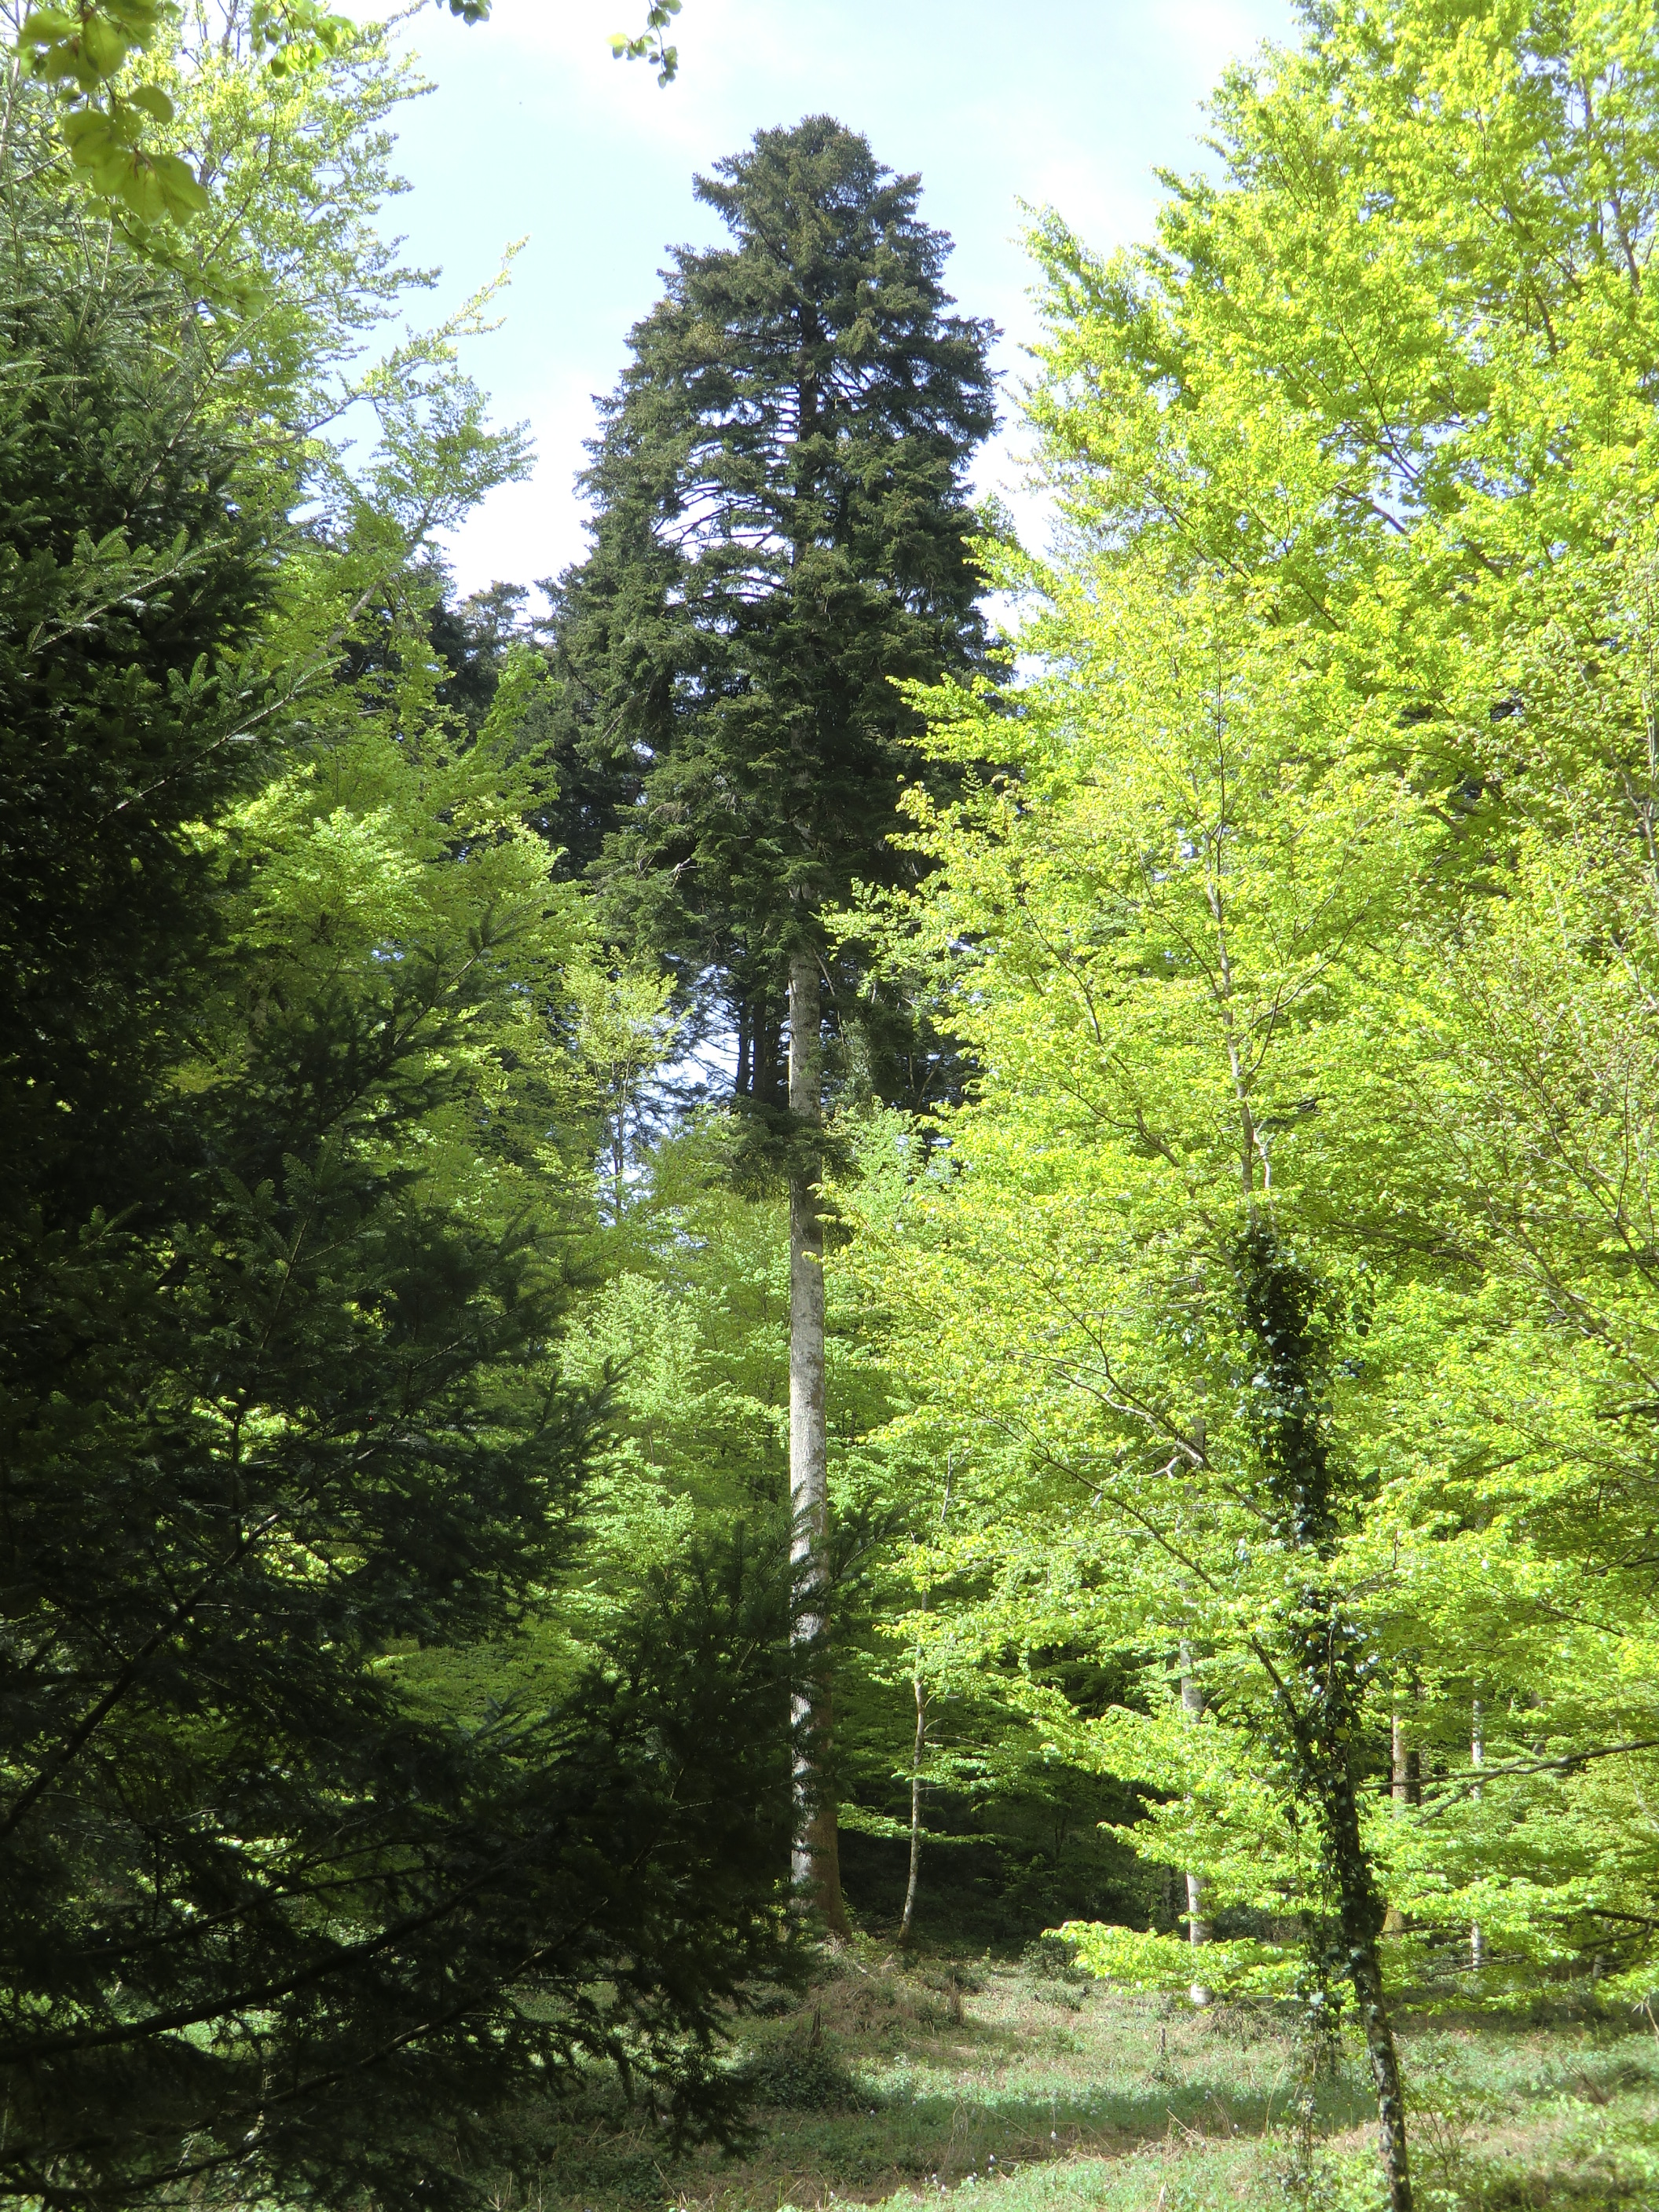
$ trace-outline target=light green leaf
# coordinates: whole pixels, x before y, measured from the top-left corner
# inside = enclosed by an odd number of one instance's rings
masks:
[[[179,220],[187,220],[207,210],[211,202],[208,192],[180,157],[171,155],[159,155],[153,158],[153,167],[167,213]]]

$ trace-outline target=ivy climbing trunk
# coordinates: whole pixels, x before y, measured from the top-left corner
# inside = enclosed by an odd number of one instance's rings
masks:
[[[1377,2110],[1379,2152],[1388,2185],[1389,2212],[1413,2212],[1402,2084],[1381,1970],[1378,1939],[1384,1922],[1384,1907],[1361,1835],[1357,1790],[1344,1739],[1352,1740],[1332,1709],[1327,1724],[1316,1723],[1307,1732],[1307,1755],[1328,1864],[1336,1892],[1341,1963],[1353,1990],[1370,2059]],[[1343,1623],[1332,1613],[1323,1655],[1331,1679],[1348,1671],[1334,1648],[1345,1638]],[[1339,1694],[1334,1704],[1346,1706],[1351,1717],[1357,1718],[1357,1702]]]
[[[790,963],[788,1104],[797,1130],[790,1176],[790,1277],[789,1410],[792,1558],[796,1595],[793,1629],[798,1683],[793,1705],[795,1817],[793,1871],[796,1889],[833,1934],[848,1932],[839,1875],[836,1808],[828,1770],[832,1736],[831,1686],[827,1650],[830,1594],[828,1522],[823,1236],[816,1188],[819,1167],[811,1137],[822,1121],[820,970],[814,953],[797,950]]]
[[[1413,2212],[1402,2082],[1382,1975],[1378,1947],[1386,1914],[1362,1832],[1355,1768],[1364,1723],[1364,1639],[1328,1574],[1339,1536],[1339,1475],[1328,1434],[1326,1342],[1319,1316],[1317,1283],[1268,1219],[1257,1212],[1237,1247],[1238,1280],[1251,1370],[1251,1423],[1266,1486],[1273,1539],[1292,1564],[1284,1645],[1276,1652],[1257,1646],[1278,1686],[1300,1796],[1315,1816],[1335,1912],[1334,1957],[1328,1947],[1322,1964],[1352,1986],[1371,2067],[1389,2212]]]

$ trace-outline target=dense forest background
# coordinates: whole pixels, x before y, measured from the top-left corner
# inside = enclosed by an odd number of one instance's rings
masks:
[[[1459,0],[1309,7],[1301,45],[1231,70],[1214,96],[1215,174],[1174,176],[1154,240],[1103,259],[1049,210],[1029,240],[1048,332],[1025,392],[1000,394],[915,179],[827,115],[762,130],[696,182],[726,240],[672,252],[591,447],[589,555],[560,576],[456,597],[443,534],[527,459],[454,359],[490,304],[392,337],[422,282],[384,241],[398,108],[419,86],[386,35],[304,6],[108,4],[15,23],[0,125],[0,915],[8,1175],[1,1198],[5,2187],[30,2202],[471,2203],[605,2081],[675,2142],[741,2143],[751,2090],[731,2033],[858,1946],[1049,1961],[1200,2010],[1249,2007],[1364,2051],[1388,2203],[1413,2204],[1402,2010],[1498,2017],[1569,2000],[1651,2020],[1659,1962],[1654,1656],[1659,726],[1654,634],[1659,51],[1650,9]],[[1042,552],[967,489],[999,408],[1020,410],[1060,520]],[[666,8],[623,47],[674,76]]]

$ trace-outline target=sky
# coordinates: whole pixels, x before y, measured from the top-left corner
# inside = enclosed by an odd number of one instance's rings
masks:
[[[1000,492],[1033,538],[1041,536],[1041,507],[1021,490],[1016,392],[1035,327],[1020,204],[1053,205],[1091,246],[1103,251],[1147,236],[1160,194],[1154,169],[1204,167],[1202,104],[1226,62],[1295,35],[1288,0],[684,0],[674,32],[681,74],[663,89],[646,65],[613,61],[609,34],[641,27],[646,0],[495,0],[490,21],[470,28],[428,4],[400,33],[434,88],[400,112],[398,164],[410,187],[388,211],[410,258],[444,272],[422,316],[453,307],[494,274],[504,247],[523,238],[499,330],[466,344],[465,367],[492,395],[497,419],[527,422],[538,454],[533,481],[498,489],[447,545],[459,590],[549,576],[583,554],[583,509],[573,483],[594,422],[593,395],[610,390],[624,361],[628,328],[657,298],[668,246],[715,242],[720,222],[693,199],[692,177],[763,129],[826,111],[866,136],[881,162],[922,178],[921,216],[956,240],[948,279],[963,311],[997,321],[1008,424],[981,460],[976,489]]]

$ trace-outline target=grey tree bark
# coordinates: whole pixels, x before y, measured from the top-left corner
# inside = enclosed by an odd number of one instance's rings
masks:
[[[918,1638],[913,1674],[916,1719],[913,1751],[908,1872],[898,1941],[900,1948],[907,1948],[912,1939],[915,1911],[918,1895],[921,1845],[921,1814],[924,1763],[927,1748],[931,1700],[925,1673],[922,1644]],[[943,1530],[951,1506],[953,1479],[953,1456],[947,1452],[945,1477],[939,1525]],[[925,1585],[921,1594],[921,1610],[927,1611],[931,1590]]]
[[[1396,1680],[1390,1728],[1390,1793],[1392,1811],[1398,1816],[1421,1802],[1420,1754],[1410,1743],[1410,1727],[1407,1707],[1415,1698],[1415,1686],[1409,1677]],[[1388,1936],[1404,1933],[1407,1923],[1397,1904],[1389,1903],[1382,1932]]]
[[[1194,1978],[1189,1990],[1190,2001],[1197,2007],[1208,2006],[1212,2001],[1212,1992],[1198,1974],[1198,1948],[1211,1940],[1212,1929],[1205,1911],[1203,1883],[1200,1875],[1189,1869],[1185,1875],[1187,1893],[1189,1942],[1194,1952]],[[1204,1695],[1193,1670],[1190,1646],[1183,1638],[1180,1647],[1180,1693],[1183,1715],[1188,1723],[1195,1725],[1202,1717],[1205,1709]]]
[[[1325,1764],[1320,1807],[1337,1886],[1340,1934],[1370,2058],[1377,2103],[1379,2150],[1387,2183],[1389,2212],[1413,2212],[1406,2126],[1405,2095],[1382,1974],[1377,1941],[1385,1917],[1362,1839],[1357,1796],[1344,1755]]]
[[[897,1942],[901,1948],[908,1948],[912,1939],[915,1911],[918,1895],[921,1845],[921,1812],[923,1766],[927,1751],[929,1699],[919,1651],[913,1682],[916,1715],[911,1782],[909,1855],[906,1892]]]
[[[1483,1767],[1485,1753],[1483,1705],[1478,1692],[1472,1699],[1471,1721],[1471,1767],[1476,1771]],[[1480,1972],[1486,1964],[1486,1947],[1481,1923],[1475,1919],[1470,1927],[1470,1965],[1474,1971]],[[1472,1798],[1478,1802],[1482,1794],[1482,1786],[1477,1781],[1471,1788]]]
[[[796,1889],[834,1935],[848,1932],[839,1877],[836,1807],[826,1778],[833,1727],[831,1688],[825,1645],[829,1627],[828,1522],[823,1235],[815,1184],[817,1169],[807,1146],[798,1142],[790,1178],[790,1490],[793,1563],[797,1595],[791,1633],[801,1677],[793,1703],[795,1817],[793,1871]],[[811,1130],[822,1123],[821,996],[817,961],[811,952],[796,952],[790,965],[788,1105],[799,1130]]]

